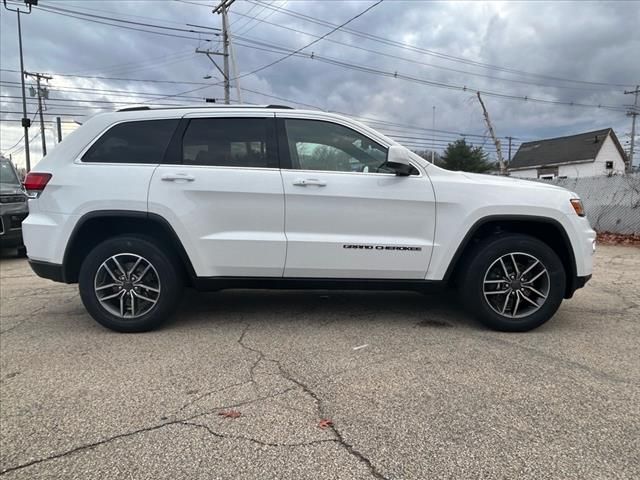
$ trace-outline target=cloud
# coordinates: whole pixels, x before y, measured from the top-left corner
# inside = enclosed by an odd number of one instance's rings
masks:
[[[514,95],[578,103],[621,105],[632,103],[630,95],[623,95],[624,87],[559,81],[554,78],[632,85],[640,82],[640,63],[634,60],[640,50],[640,4],[632,2],[452,2],[386,1],[346,27],[434,51],[436,55],[404,49],[338,31],[304,51],[387,72],[396,72],[425,80]],[[194,37],[190,40],[112,27],[36,9],[22,18],[26,70],[54,73],[48,113],[61,114],[68,121],[74,113],[93,114],[98,107],[111,109],[125,105],[107,102],[143,102],[152,99],[137,92],[168,95],[194,89],[199,85],[91,79],[55,75],[75,73],[111,77],[173,81],[205,82],[203,76],[221,77],[207,57],[194,53],[196,46],[216,48],[218,37],[165,30],[161,32]],[[480,107],[472,92],[460,92],[343,68],[316,60],[292,57],[240,81],[245,88],[332,110],[431,129],[432,106],[436,106],[436,129],[485,135],[486,129]],[[612,126],[624,142],[629,140],[630,122],[624,112],[517,101],[487,96],[485,100],[498,134],[526,140]],[[238,45],[256,41],[296,49],[331,31],[332,27],[275,11],[266,6],[238,0],[232,7],[231,28],[240,38],[235,48],[239,72],[245,74],[284,55]],[[221,18],[211,13],[211,2],[147,1],[123,2],[66,0],[53,6],[98,15],[185,28],[187,23],[218,28]],[[367,1],[323,2],[278,0],[270,3],[324,21],[339,25],[368,6]],[[15,14],[3,10],[0,20],[0,69],[19,70]],[[1,111],[21,111],[18,86],[19,74],[1,71]],[[7,121],[21,118],[20,114],[1,114],[0,138],[3,152],[23,135],[19,123]],[[223,97],[222,87],[217,85],[163,101],[196,102],[205,97]],[[534,74],[526,75],[446,60],[439,53]],[[254,103],[287,103],[244,90],[243,100]],[[41,157],[38,138],[33,144],[33,160]],[[271,22],[275,25],[250,20],[241,14]],[[29,100],[30,117],[35,113],[34,100]],[[23,163],[23,152],[16,151],[15,159]],[[53,131],[48,131],[48,143],[53,144]],[[429,139],[429,132],[412,133]],[[213,42],[198,41],[207,37]],[[99,92],[81,89],[110,90]]]

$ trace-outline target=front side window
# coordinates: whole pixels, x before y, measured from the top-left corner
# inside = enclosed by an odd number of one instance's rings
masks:
[[[118,163],[157,164],[162,162],[168,144],[178,123],[177,118],[167,120],[159,120],[137,121],[119,123],[111,128],[98,139],[84,155],[82,159],[83,162]]]
[[[264,168],[278,168],[277,157],[270,150],[268,140],[271,136],[269,130],[274,128],[272,119],[262,118],[198,118],[190,121],[183,138],[182,158],[184,164],[195,165]]]
[[[390,173],[391,169],[385,166],[387,154],[387,149],[372,140],[349,128],[328,122],[313,120],[286,119],[285,124],[289,145],[289,149],[293,166],[303,170],[315,170],[345,172],[384,173]]]

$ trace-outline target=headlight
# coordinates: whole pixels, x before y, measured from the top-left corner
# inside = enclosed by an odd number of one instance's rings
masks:
[[[585,213],[583,205],[580,199],[576,198],[574,198],[569,200],[574,210],[578,216],[583,217],[585,216]]]

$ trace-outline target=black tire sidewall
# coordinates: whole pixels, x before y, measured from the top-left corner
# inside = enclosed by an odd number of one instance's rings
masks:
[[[478,318],[485,325],[496,330],[511,332],[519,332],[528,331],[541,325],[550,319],[558,309],[563,299],[566,286],[566,274],[562,263],[555,252],[547,245],[534,237],[518,234],[505,234],[485,240],[478,245],[465,266],[467,270],[462,286],[462,297],[468,310]],[[484,276],[490,265],[502,255],[515,252],[521,252],[531,254],[543,263],[548,272],[550,284],[549,293],[545,302],[539,310],[526,317],[518,319],[512,319],[499,314],[492,309],[486,300],[483,291]]]
[[[79,289],[81,298],[86,309],[97,322],[112,330],[131,333],[148,331],[159,327],[173,313],[178,302],[182,286],[181,278],[174,263],[159,246],[150,239],[144,237],[130,236],[119,236],[107,240],[97,246],[87,255],[82,264],[79,275]],[[160,279],[161,291],[158,303],[148,312],[143,316],[133,319],[122,319],[110,313],[100,305],[94,290],[94,281],[97,270],[106,259],[118,253],[132,253],[142,256],[150,262],[156,270]]]

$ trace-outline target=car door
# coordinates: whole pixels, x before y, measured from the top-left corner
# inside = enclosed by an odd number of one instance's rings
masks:
[[[387,147],[354,127],[332,121],[296,118],[291,114],[277,113],[286,208],[286,232],[288,243],[284,277],[402,279],[424,279],[432,251],[435,225],[435,203],[433,190],[427,176],[417,164],[411,176],[397,176],[385,166]]]
[[[149,212],[157,214],[168,220],[182,241],[198,276],[205,277],[238,276],[269,277],[282,276],[286,251],[286,239],[284,233],[284,202],[282,181],[279,170],[273,113],[246,112],[233,115],[218,116],[191,114],[185,116],[168,150],[166,161],[156,169],[150,184],[148,204]]]

